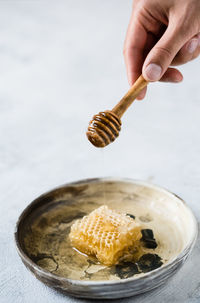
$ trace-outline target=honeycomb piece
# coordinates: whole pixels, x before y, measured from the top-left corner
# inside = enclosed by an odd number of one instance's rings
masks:
[[[69,235],[72,245],[80,251],[89,255],[95,255],[100,262],[106,265],[110,265],[117,264],[120,258],[127,253],[129,248],[134,246],[140,240],[141,236],[141,228],[139,224],[135,222],[132,218],[123,214],[118,213],[110,209],[106,206],[102,206],[95,210],[88,215],[77,221],[71,226],[71,231]]]

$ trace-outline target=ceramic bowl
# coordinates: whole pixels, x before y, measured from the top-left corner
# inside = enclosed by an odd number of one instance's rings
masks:
[[[124,179],[108,178],[83,180],[61,186],[42,195],[36,199],[23,211],[16,224],[15,239],[18,252],[24,264],[39,280],[52,287],[56,288],[76,297],[95,299],[112,299],[128,297],[151,290],[165,283],[183,264],[194,246],[197,236],[197,222],[191,211],[182,199],[170,192],[157,186],[144,182]],[[148,255],[158,256],[163,262],[158,266],[154,266],[150,270],[144,267],[145,271],[133,272],[128,267],[122,268],[120,273],[115,267],[105,267],[72,249],[68,237],[71,225],[75,220],[84,216],[102,204],[106,204],[110,207],[124,213],[131,214],[141,225],[143,229],[152,229],[157,243],[157,248],[145,250]]]

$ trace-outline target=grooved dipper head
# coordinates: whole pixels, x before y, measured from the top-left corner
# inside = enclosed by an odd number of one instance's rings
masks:
[[[119,118],[113,112],[109,111],[103,111],[105,112],[101,112],[93,117],[93,120],[90,121],[88,129],[86,133],[88,139],[94,146],[99,147],[104,147],[112,142],[119,136],[119,132],[121,129],[121,122]]]

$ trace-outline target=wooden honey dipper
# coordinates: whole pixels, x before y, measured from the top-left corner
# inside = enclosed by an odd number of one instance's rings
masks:
[[[107,110],[108,111],[101,112],[93,117],[93,120],[90,121],[88,129],[86,133],[89,140],[94,146],[99,147],[104,147],[112,142],[119,136],[119,132],[121,129],[121,117],[136,98],[142,89],[147,86],[148,82],[144,79],[142,75],[141,75],[125,95],[119,102],[111,111]]]

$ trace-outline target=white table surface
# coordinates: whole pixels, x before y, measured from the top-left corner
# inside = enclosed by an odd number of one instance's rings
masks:
[[[131,8],[131,1],[98,0],[32,1],[2,1],[0,3],[0,215],[0,303],[41,302],[90,302],[69,297],[47,287],[40,282],[25,268],[16,252],[13,235],[15,223],[22,210],[35,198],[42,193],[58,185],[71,181],[90,177],[105,176],[127,177],[146,180],[167,188],[179,195],[190,205],[196,216],[200,220],[200,99],[199,91],[200,83],[200,63],[199,59],[181,68],[185,77],[184,83],[175,85],[158,83],[150,85],[147,97],[143,102],[136,102],[129,110],[123,120],[123,126],[119,139],[103,151],[96,149],[86,140],[85,130],[92,115],[101,110],[110,109],[126,91],[128,87],[122,53],[123,42]],[[174,278],[165,286],[154,291],[134,298],[124,299],[124,303],[133,302],[200,302],[200,238],[187,262]]]

